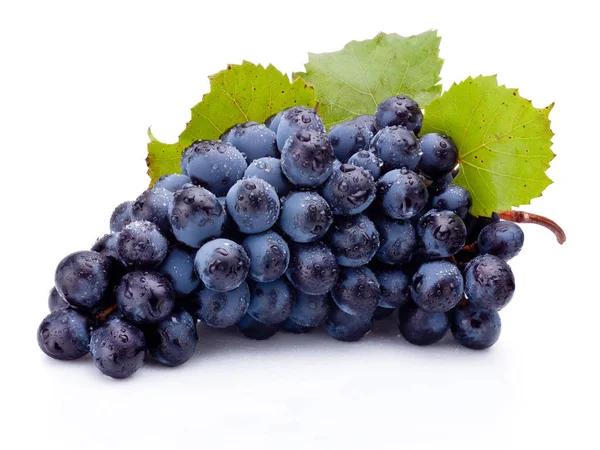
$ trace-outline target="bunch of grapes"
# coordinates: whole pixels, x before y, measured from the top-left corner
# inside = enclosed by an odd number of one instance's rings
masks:
[[[383,100],[372,117],[367,115],[333,126],[328,133],[314,108],[294,107],[281,111],[262,124],[249,122],[232,127],[217,140],[196,141],[182,153],[180,174],[165,175],[135,200],[119,204],[110,218],[110,233],[99,239],[91,249],[70,254],[59,263],[49,301],[50,313],[38,328],[38,344],[48,356],[66,361],[91,353],[95,365],[103,374],[120,379],[132,375],[148,357],[168,366],[178,366],[193,356],[198,339],[196,322],[215,328],[237,327],[247,338],[263,340],[281,330],[302,334],[322,325],[335,340],[358,341],[370,331],[373,321],[388,317],[397,309],[400,334],[413,345],[435,344],[450,330],[458,343],[472,349],[486,349],[496,342],[502,329],[498,312],[510,302],[516,286],[508,261],[520,252],[525,237],[516,223],[470,215],[472,200],[468,191],[452,182],[457,173],[458,150],[450,137],[432,132],[419,137],[423,116],[418,104],[404,95]]]

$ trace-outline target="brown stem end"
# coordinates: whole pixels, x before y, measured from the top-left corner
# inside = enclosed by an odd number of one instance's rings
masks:
[[[515,211],[511,210],[497,213],[501,219],[517,223],[531,223],[543,226],[554,233],[559,244],[563,244],[566,240],[566,235],[563,229],[555,222],[550,219],[543,216],[523,211]]]

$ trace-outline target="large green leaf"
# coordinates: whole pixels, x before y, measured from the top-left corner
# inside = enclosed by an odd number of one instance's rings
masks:
[[[444,61],[438,57],[440,39],[435,31],[428,31],[415,36],[403,37],[396,34],[379,34],[371,40],[349,42],[341,51],[319,54],[309,53],[309,61],[305,66],[306,73],[298,74],[315,87],[316,97],[320,103],[319,112],[328,127],[363,114],[374,114],[379,103],[390,96],[401,94],[408,94],[423,108],[442,93],[439,74]]]
[[[552,182],[545,173],[554,155],[551,149],[551,139],[553,135],[548,117],[553,105],[540,109],[534,108],[530,101],[520,96],[517,90],[498,85],[495,76],[478,76],[454,85],[446,92],[427,107],[422,133],[437,132],[451,136],[459,149],[460,172],[454,182],[469,190],[474,200],[472,212],[478,215],[489,215],[496,211],[508,210],[512,207],[530,203],[531,199],[540,196],[545,188]]]
[[[248,121],[264,122],[269,116],[289,107],[299,105],[315,107],[313,88],[307,85],[303,79],[297,77],[292,83],[287,75],[283,74],[271,65],[265,67],[244,61],[241,65],[230,65],[227,69],[209,77],[211,89],[198,104],[192,108],[192,117],[176,143],[166,144],[158,141],[149,130],[150,143],[148,145],[148,173],[153,183],[162,175],[180,172],[180,158],[183,150],[196,140],[203,139],[216,139],[231,126]]]

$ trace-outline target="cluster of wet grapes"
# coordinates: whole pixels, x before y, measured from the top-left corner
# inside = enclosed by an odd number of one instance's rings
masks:
[[[341,341],[358,341],[370,331],[373,322],[397,313],[400,334],[413,345],[435,344],[450,330],[458,343],[472,349],[486,349],[498,340],[501,325],[498,313],[512,298],[516,283],[507,261],[519,252],[525,239],[519,225],[493,218],[471,216],[471,196],[464,188],[451,183],[457,172],[458,150],[450,137],[432,132],[419,137],[423,116],[418,104],[404,95],[383,100],[374,116],[365,115],[334,126],[327,132],[316,110],[298,106],[281,111],[262,124],[250,122],[231,127],[216,141],[196,141],[182,153],[180,174],[165,175],[134,201],[120,204],[110,218],[110,233],[99,239],[91,249],[70,254],[59,263],[49,301],[50,313],[38,328],[38,344],[48,356],[66,361],[91,353],[95,365],[103,374],[120,379],[132,375],[149,358],[169,366],[178,366],[193,356],[198,341],[197,322],[216,328],[237,327],[247,338],[263,340],[281,330],[302,334],[322,325],[330,336]]]

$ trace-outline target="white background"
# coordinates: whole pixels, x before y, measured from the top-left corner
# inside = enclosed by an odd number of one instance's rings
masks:
[[[0,1],[0,136],[2,199],[0,370],[1,449],[216,449],[235,448],[268,449],[420,449],[597,448],[599,303],[598,274],[599,233],[598,180],[600,146],[596,16],[583,1],[549,2],[368,1],[364,2],[282,1],[115,2]],[[442,36],[443,88],[470,75],[493,74],[539,106],[557,102],[551,115],[556,157],[548,173],[556,182],[526,209],[553,217],[567,230],[568,242],[561,248],[547,231],[526,226],[526,247],[512,265],[517,278],[517,294],[504,312],[501,341],[489,351],[474,352],[459,348],[450,339],[430,348],[411,347],[398,337],[394,324],[380,324],[370,336],[355,345],[336,342],[320,332],[305,336],[280,334],[266,342],[253,342],[233,333],[202,330],[196,358],[178,369],[145,367],[128,380],[116,381],[100,375],[89,359],[64,364],[45,357],[37,348],[34,331],[47,311],[46,300],[57,262],[69,252],[87,248],[108,229],[108,218],[115,204],[134,198],[148,185],[145,162],[148,125],[159,139],[173,142],[189,117],[189,109],[208,90],[207,76],[243,59],[258,63],[272,63],[285,72],[301,70],[309,52],[337,51],[349,40],[370,38],[380,31],[411,35],[436,27]]]

